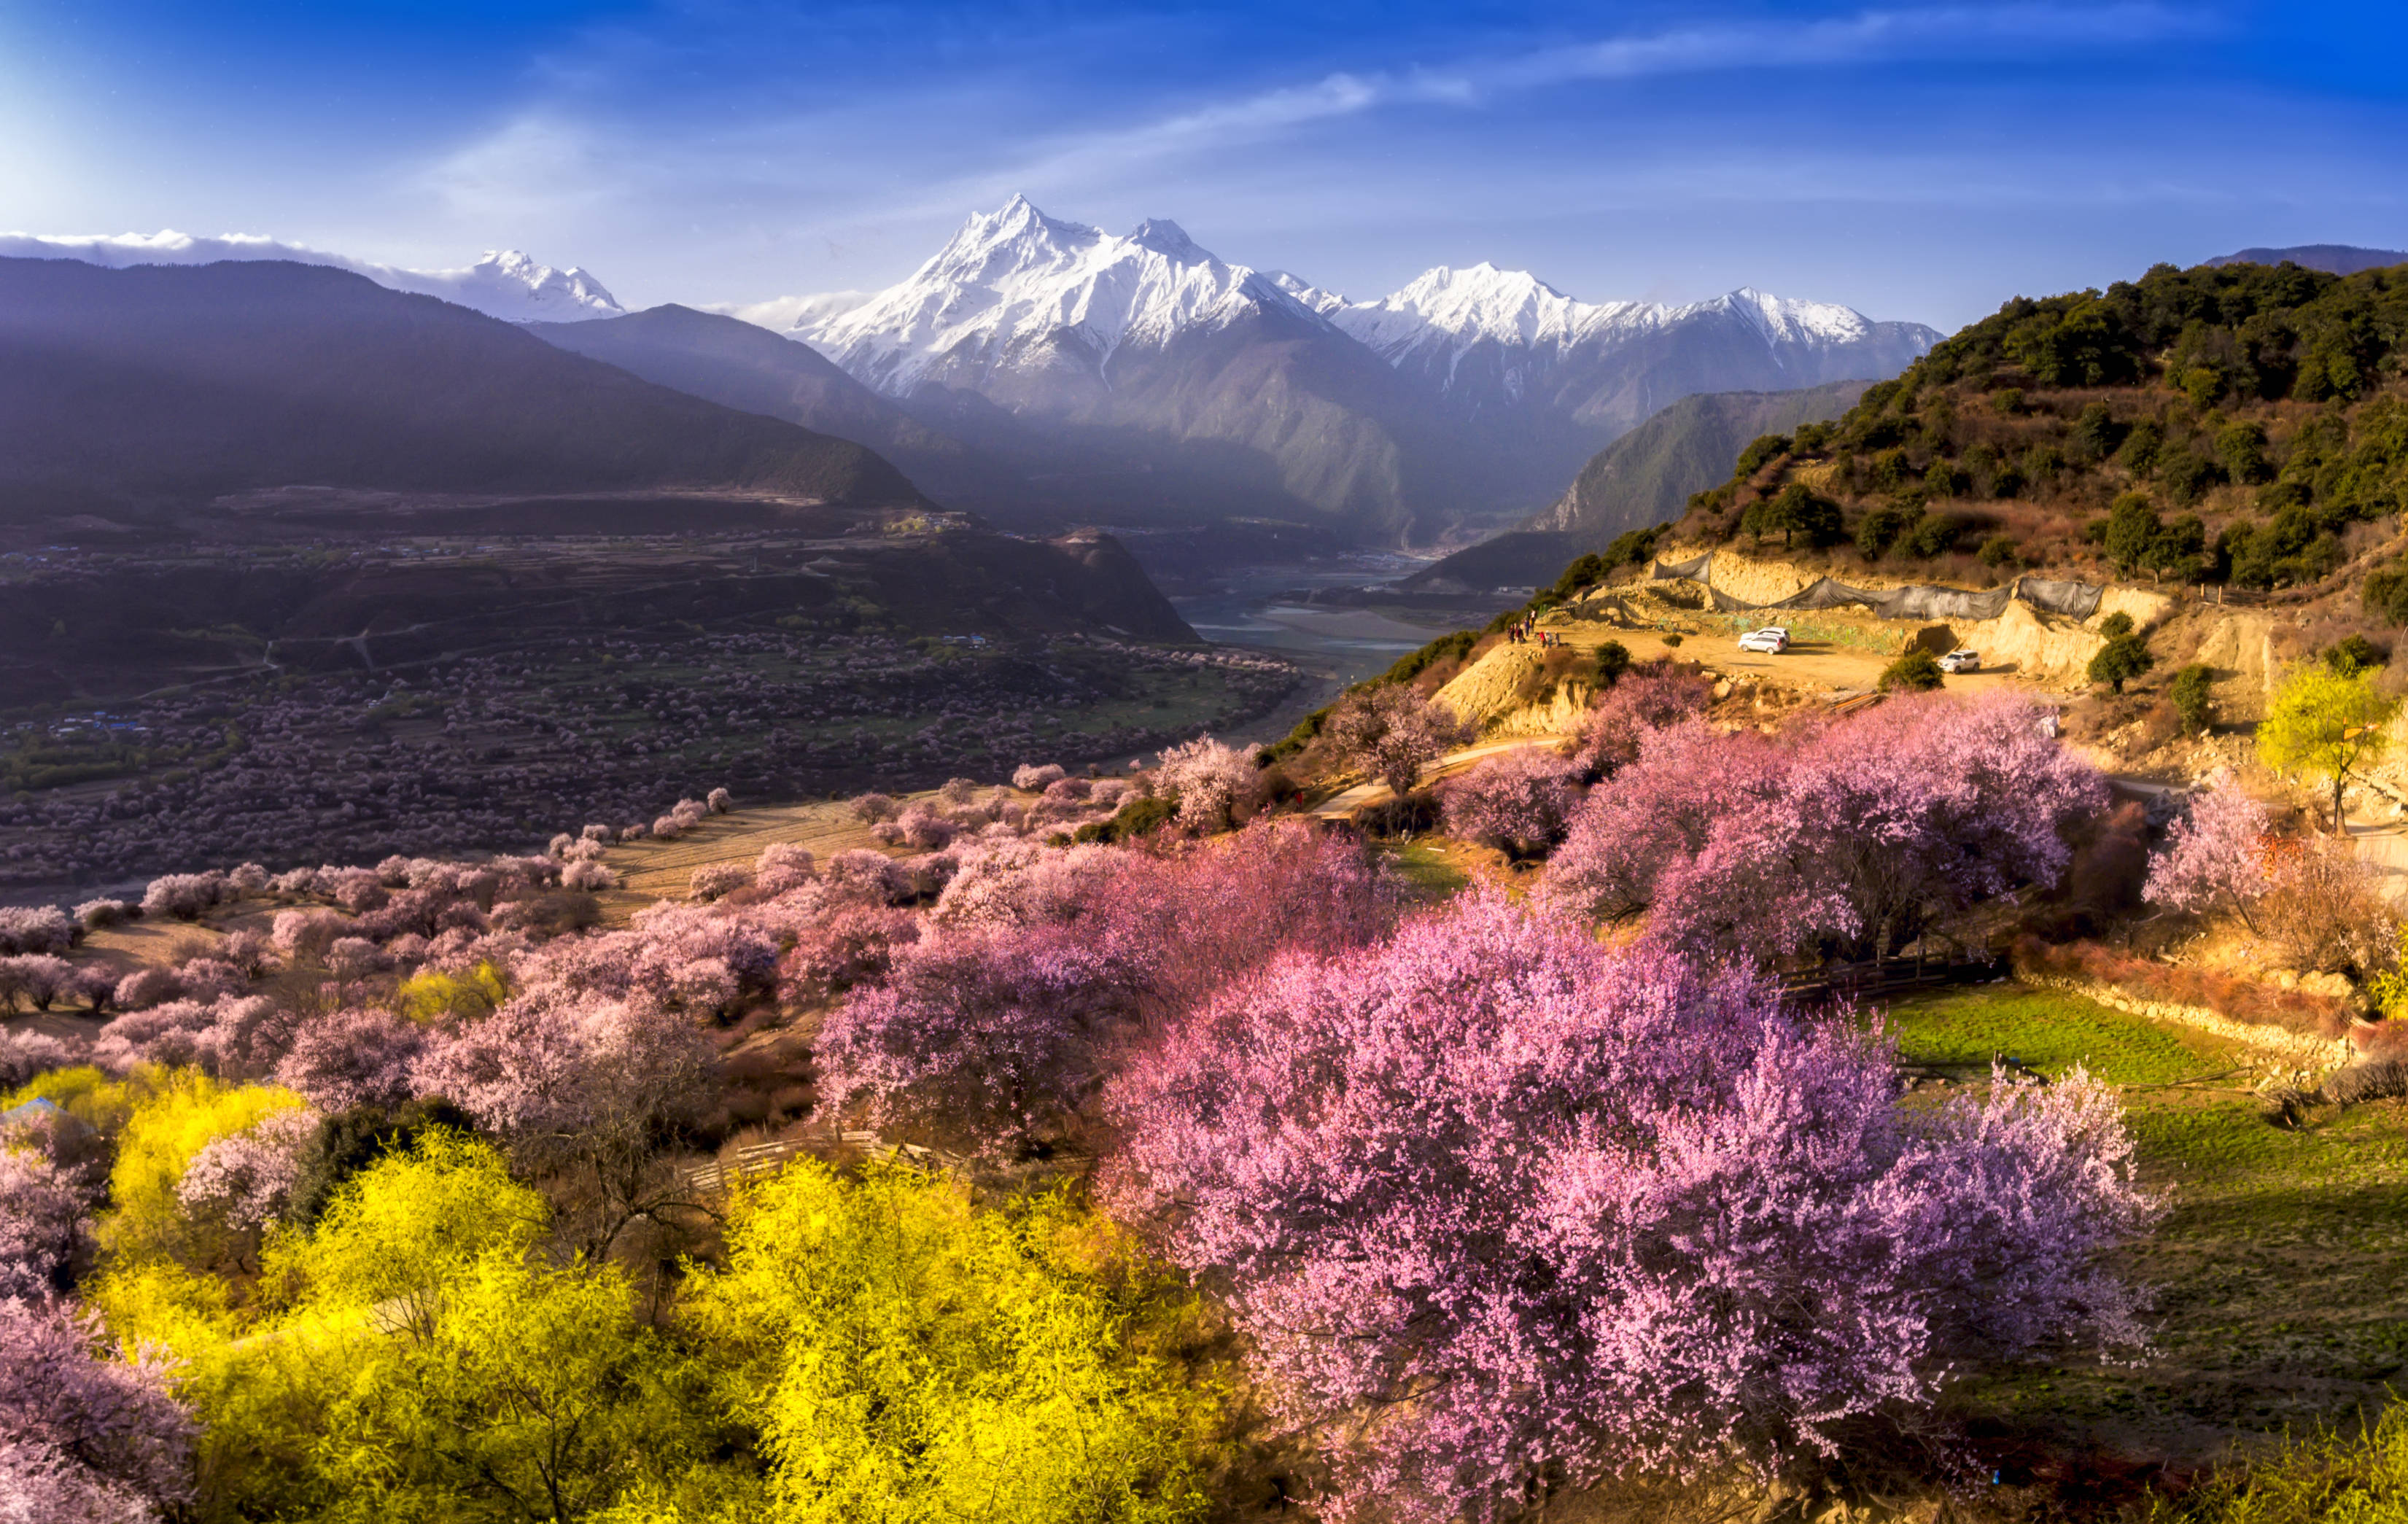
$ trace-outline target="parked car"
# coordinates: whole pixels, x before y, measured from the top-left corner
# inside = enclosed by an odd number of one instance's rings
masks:
[[[1938,664],[1944,672],[1953,673],[1970,672],[1978,670],[1981,661],[1980,653],[1965,647],[1951,651],[1938,659]]]
[[[1742,651],[1779,654],[1784,652],[1789,642],[1789,637],[1785,627],[1769,626],[1745,633],[1739,638],[1738,644]]]

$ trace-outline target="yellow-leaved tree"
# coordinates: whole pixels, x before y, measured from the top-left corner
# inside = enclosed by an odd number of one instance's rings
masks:
[[[2282,683],[2257,732],[2260,758],[2274,770],[2309,777],[2329,786],[2334,834],[2344,830],[2343,797],[2349,779],[2362,776],[2386,748],[2388,727],[2401,700],[2376,692],[2372,675],[2345,661],[2338,666],[2318,662],[2299,668]]]
[[[982,1211],[960,1182],[899,1167],[873,1167],[856,1183],[813,1161],[798,1161],[731,1202],[725,1271],[698,1272],[686,1317],[710,1352],[729,1417],[755,1425],[771,1463],[769,1517],[785,1524],[895,1524],[932,1518],[990,1524],[1174,1524],[1204,1512],[1203,1471],[1220,1428],[1220,1390],[1186,1356],[1197,1329],[1193,1300],[1122,1242],[1107,1223],[1053,1196]]]
[[[200,1519],[555,1521],[609,1517],[632,1488],[652,1488],[691,1469],[699,1401],[682,1401],[677,1353],[638,1319],[631,1287],[614,1267],[547,1265],[538,1248],[548,1217],[542,1196],[513,1179],[492,1145],[435,1129],[341,1185],[314,1231],[285,1230],[270,1241],[260,1301],[248,1320],[228,1312],[208,1280],[159,1266],[113,1273],[93,1293],[116,1334],[161,1340],[188,1361],[183,1392],[206,1426],[201,1446]]]

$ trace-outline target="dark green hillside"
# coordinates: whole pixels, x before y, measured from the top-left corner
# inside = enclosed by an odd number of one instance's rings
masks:
[[[1695,496],[1676,533],[1707,543],[1764,541],[1818,552],[1841,568],[1875,564],[1962,581],[2031,566],[2267,588],[2317,582],[2386,536],[2375,526],[2408,504],[2407,266],[2338,277],[2288,265],[2152,268],[2141,280],[2038,300],[2019,298],[1945,341],[1894,381],[1875,385],[1837,423],[1761,437],[1743,451],[1728,482]]]
[[[1513,529],[1437,562],[1406,584],[1415,588],[1456,585],[1476,589],[1549,583],[1567,561],[1584,554],[1602,551],[1620,535],[1676,520],[1689,496],[1727,475],[1730,460],[1747,441],[1766,433],[1840,417],[1871,384],[1865,381],[1842,381],[1793,391],[1711,393],[1689,395],[1668,406],[1590,459],[1560,500]]]

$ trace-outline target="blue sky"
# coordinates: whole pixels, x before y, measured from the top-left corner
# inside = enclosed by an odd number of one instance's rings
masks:
[[[0,4],[0,229],[39,233],[251,232],[409,266],[461,265],[491,246],[588,266],[626,303],[726,301],[884,283],[909,272],[968,213],[1023,190],[1053,214],[1121,229],[1148,215],[1175,217],[1207,248],[1360,296],[1383,294],[1429,266],[1493,260],[1586,298],[1695,299],[1744,283],[1953,328],[2013,295],[2073,288],[2258,243],[2336,241],[2408,248],[2407,7],[2297,4],[1513,4],[1268,6],[638,4]]]

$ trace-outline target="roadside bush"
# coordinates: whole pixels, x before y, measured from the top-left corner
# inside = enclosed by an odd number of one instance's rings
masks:
[[[872,792],[858,796],[851,801],[849,808],[855,820],[865,825],[892,819],[899,811],[899,807],[894,799],[884,794]]]
[[[2155,656],[2148,649],[2144,637],[2135,633],[2123,633],[2113,637],[2091,659],[2086,669],[2086,675],[2091,682],[2107,685],[2113,693],[2121,693],[2126,683],[2145,674],[2155,666]]]
[[[1612,688],[1631,667],[1632,659],[1627,647],[1617,640],[1607,640],[1595,650],[1595,685],[1600,689]]]
[[[1425,768],[1455,747],[1468,743],[1472,732],[1449,709],[1408,687],[1387,686],[1350,693],[1334,708],[1322,734],[1344,764],[1387,784],[1398,796],[1412,792]]]
[[[1944,675],[1934,656],[1928,650],[1917,645],[1903,654],[1885,668],[1878,678],[1878,687],[1885,692],[1927,692],[1940,689],[1944,684]]]

